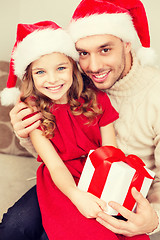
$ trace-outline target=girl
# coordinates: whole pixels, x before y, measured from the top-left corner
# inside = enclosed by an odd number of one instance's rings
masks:
[[[117,240],[123,237],[116,235],[98,223],[95,219],[100,211],[105,210],[106,206],[105,202],[91,194],[78,189],[77,184],[81,174],[87,156],[90,149],[95,149],[103,145],[111,145],[116,147],[116,143],[113,122],[118,118],[118,114],[111,105],[109,99],[106,94],[95,89],[90,82],[83,84],[83,80],[75,62],[78,58],[77,53],[71,40],[67,33],[54,23],[47,21],[28,25],[22,24],[18,25],[17,40],[13,50],[10,75],[8,82],[9,92],[13,91],[13,86],[15,83],[16,76],[22,78],[22,90],[21,101],[25,102],[30,106],[33,99],[36,103],[37,107],[42,114],[41,126],[35,130],[31,132],[30,136],[33,144],[38,154],[38,161],[43,161],[37,172],[37,193],[42,216],[43,226],[50,240],[59,240],[63,239],[70,240],[90,239],[94,240],[103,239]]]

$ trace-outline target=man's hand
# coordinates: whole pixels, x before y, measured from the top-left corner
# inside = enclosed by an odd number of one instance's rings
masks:
[[[140,192],[138,192],[134,187],[132,190],[132,194],[137,203],[136,213],[130,211],[125,208],[119,204],[114,202],[110,202],[109,205],[110,206],[118,212],[125,218],[128,220],[126,221],[117,219],[103,212],[100,212],[96,220],[101,224],[112,231],[113,232],[117,234],[121,234],[125,236],[129,236],[129,237],[142,234],[149,233],[156,229],[158,225],[158,217],[155,211],[150,204],[147,199],[144,198]]]
[[[40,120],[42,116],[42,114],[38,112],[37,108],[34,106],[34,102],[33,104],[33,108],[32,109],[27,106],[24,102],[17,102],[13,109],[10,112],[11,123],[13,126],[13,128],[17,135],[22,138],[26,138],[28,137],[30,132],[36,129],[40,124]],[[23,119],[28,115],[32,113],[36,113],[37,111],[37,114],[36,114],[31,117],[24,120]]]

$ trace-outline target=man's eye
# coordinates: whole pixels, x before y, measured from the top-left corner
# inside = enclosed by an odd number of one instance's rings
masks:
[[[79,52],[79,55],[81,56],[85,56],[89,53],[85,52]]]
[[[101,50],[103,51],[101,52],[105,53],[110,51],[110,49],[109,48],[105,48]]]

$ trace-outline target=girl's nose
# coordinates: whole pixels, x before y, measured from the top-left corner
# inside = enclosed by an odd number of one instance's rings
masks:
[[[56,78],[58,78],[56,74],[57,73],[52,72],[51,71],[48,75],[47,81],[50,83],[54,83],[58,81],[58,79]]]

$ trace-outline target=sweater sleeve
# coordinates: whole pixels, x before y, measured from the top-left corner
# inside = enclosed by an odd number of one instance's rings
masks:
[[[19,140],[21,146],[23,147],[30,153],[35,157],[37,158],[38,155],[37,154],[36,150],[35,150],[29,137],[27,138],[23,138],[19,137],[15,132],[15,134]]]
[[[17,135],[15,131],[15,133],[16,137],[18,138],[21,146],[23,147],[30,153],[35,157],[37,158],[38,155],[37,154],[35,149],[34,148],[30,139],[30,137],[26,138],[22,138]],[[35,114],[37,113],[33,113],[28,115],[23,119],[26,119],[34,115]]]

